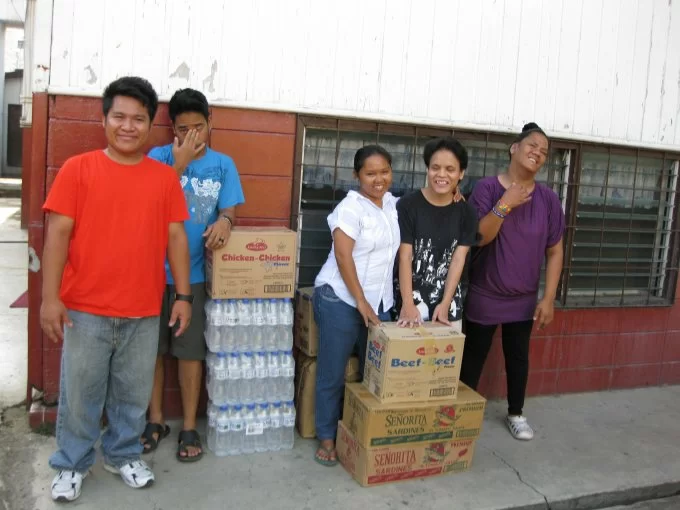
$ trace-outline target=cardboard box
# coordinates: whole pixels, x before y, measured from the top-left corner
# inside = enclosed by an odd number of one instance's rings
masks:
[[[366,448],[361,445],[341,421],[338,430],[336,447],[339,460],[352,477],[365,487],[386,483],[467,471],[471,466],[474,453],[475,441],[471,439],[466,439],[428,443],[386,446],[374,448]]]
[[[361,446],[368,448],[389,445],[452,440],[457,439],[475,439],[480,436],[486,401],[483,397],[467,386],[460,382],[457,399],[437,402],[380,403],[361,383],[346,384],[342,422]]]
[[[456,398],[465,337],[449,326],[428,323],[418,328],[400,328],[394,323],[386,323],[380,326],[371,326],[369,331],[367,355],[365,366],[364,385],[382,402],[409,402],[435,400],[451,400]]]
[[[312,301],[312,297],[314,289],[313,287],[299,288],[296,296],[294,341],[296,346],[308,356],[317,356],[318,352],[318,329],[314,317]]]
[[[272,298],[292,298],[294,294],[297,248],[297,234],[289,229],[272,227],[234,227],[227,244],[221,249],[206,252],[206,287],[208,295],[215,299]]]
[[[301,437],[306,438],[313,438],[316,436],[315,425],[315,393],[317,369],[317,362],[316,358],[309,357],[298,351],[296,362],[295,389],[296,421],[297,428]],[[345,374],[345,382],[354,382],[360,380],[360,374],[358,373],[359,361],[356,356],[352,356],[346,365]]]

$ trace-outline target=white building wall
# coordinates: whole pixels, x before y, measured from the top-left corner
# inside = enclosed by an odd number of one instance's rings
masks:
[[[129,73],[147,77],[165,99],[177,88],[189,86],[203,90],[213,104],[230,105],[499,131],[517,131],[527,121],[536,121],[549,132],[560,137],[680,150],[680,0],[344,0],[90,0],[54,0],[49,92],[98,95],[109,81]]]

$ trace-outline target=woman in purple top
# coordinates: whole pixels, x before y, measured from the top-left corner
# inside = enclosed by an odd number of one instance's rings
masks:
[[[507,377],[508,399],[508,416],[505,422],[515,439],[529,440],[533,438],[533,430],[522,415],[529,367],[529,339],[535,322],[541,329],[552,321],[554,313],[554,303],[563,265],[563,236],[565,221],[561,203],[557,195],[545,185],[535,182],[535,178],[546,160],[549,148],[549,138],[534,122],[525,126],[510,148],[510,164],[506,173],[480,180],[476,185],[469,201],[477,210],[481,240],[471,262],[468,294],[464,310],[466,339],[460,380],[476,389],[497,326],[502,324],[502,341]],[[546,261],[546,280],[544,297],[538,302],[539,281],[544,257]]]

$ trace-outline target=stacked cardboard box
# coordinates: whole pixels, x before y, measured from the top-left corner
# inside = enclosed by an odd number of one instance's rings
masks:
[[[234,227],[227,244],[221,249],[206,252],[206,287],[208,295],[214,299],[294,298],[297,245],[297,234],[289,229],[277,227]]]
[[[295,311],[294,342],[297,352],[295,387],[296,421],[298,432],[302,438],[312,438],[316,437],[315,422],[315,398],[318,345],[318,329],[314,317],[312,301],[313,287],[298,289],[296,296]],[[353,355],[346,365],[345,374],[345,382],[351,382],[360,381],[359,359]]]
[[[316,358],[306,356],[304,353],[298,351],[296,363],[295,388],[296,422],[297,430],[301,437],[306,438],[312,438],[316,437],[315,421],[315,397],[317,366],[317,362]],[[346,365],[345,374],[345,382],[349,383],[358,381],[362,378],[359,373],[359,361],[356,356],[352,356]]]
[[[466,471],[471,465],[476,439],[480,434],[486,399],[458,381],[465,337],[449,327],[431,324],[415,329],[398,328],[394,323],[370,329],[369,341],[363,385],[351,384],[346,387],[343,417],[339,427],[337,442],[338,457],[348,472],[364,487],[396,481]]]

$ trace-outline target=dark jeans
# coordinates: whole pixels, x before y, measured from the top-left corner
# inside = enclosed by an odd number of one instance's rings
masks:
[[[521,416],[525,398],[529,367],[529,343],[533,324],[533,320],[502,324],[502,342],[507,378],[508,404],[508,414]],[[477,389],[482,370],[490,349],[497,325],[486,326],[464,319],[463,328],[466,338],[460,380],[472,388]]]
[[[340,299],[329,285],[323,285],[315,289],[313,297],[314,316],[319,329],[319,350],[317,360],[317,368],[315,416],[316,433],[319,440],[335,439],[337,434],[337,426],[340,415],[345,383],[344,378],[346,365],[353,352],[357,350],[362,376],[366,351],[368,331],[358,310]],[[378,315],[381,321],[390,321],[389,313],[383,312],[381,304]]]

